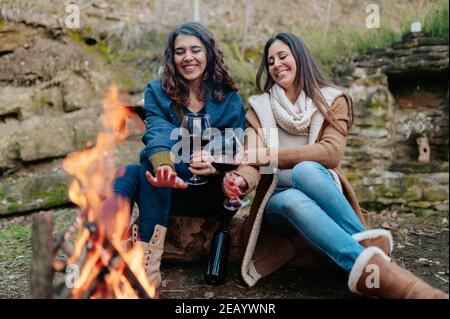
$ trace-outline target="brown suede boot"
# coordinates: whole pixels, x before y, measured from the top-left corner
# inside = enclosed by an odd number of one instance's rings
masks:
[[[389,299],[449,299],[448,295],[441,291],[432,287],[410,272],[389,261],[391,260],[379,247],[369,247],[360,254],[354,264],[349,277],[348,286],[352,292]]]
[[[371,229],[352,235],[353,238],[360,243],[363,247],[367,248],[373,246],[380,248],[387,256],[391,257],[393,249],[394,244],[393,243],[393,239],[390,231],[383,229]]]
[[[157,299],[160,295],[160,290],[162,282],[162,277],[160,271],[161,258],[163,253],[165,236],[166,234],[166,227],[160,225],[156,225],[154,229],[153,235],[148,243],[141,241],[137,241],[136,244],[141,245],[144,251],[144,258],[143,262],[149,283],[154,286],[156,294]]]

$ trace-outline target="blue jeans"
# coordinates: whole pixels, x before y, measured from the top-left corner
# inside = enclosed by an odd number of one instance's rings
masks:
[[[326,255],[339,266],[349,273],[358,256],[364,249],[351,235],[366,230],[347,200],[335,183],[330,172],[325,167],[318,163],[310,161],[305,161],[296,165],[292,171],[292,187],[288,189],[277,189],[267,204],[265,211],[265,219],[270,229],[275,229],[280,233],[285,233],[290,230],[295,230],[313,248]]]
[[[220,176],[212,176],[208,178],[208,183],[200,186],[189,186],[186,190],[172,189],[167,187],[159,188],[155,187],[148,182],[145,176],[147,170],[153,173],[153,168],[148,160],[139,165],[136,164],[128,165],[119,169],[113,184],[113,190],[116,197],[126,198],[130,203],[132,208],[134,203],[137,203],[139,210],[139,216],[138,220],[140,241],[148,242],[153,234],[154,226],[158,224],[163,226],[167,225],[169,213],[178,215],[189,216],[208,216],[217,215],[222,212],[225,195],[223,194],[221,185],[222,179]],[[191,176],[186,164],[177,164],[176,169],[178,174],[182,179]]]

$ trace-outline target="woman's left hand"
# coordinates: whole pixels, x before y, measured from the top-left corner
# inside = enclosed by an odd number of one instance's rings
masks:
[[[203,151],[198,151],[193,153],[191,163],[189,169],[191,173],[196,175],[205,176],[212,175],[216,173],[216,169],[212,166],[211,162],[214,160],[210,153],[206,151],[202,150]]]
[[[226,196],[230,198],[238,198],[244,195],[247,189],[248,189],[248,185],[244,178],[232,171],[227,173],[226,174],[223,180],[223,190]]]

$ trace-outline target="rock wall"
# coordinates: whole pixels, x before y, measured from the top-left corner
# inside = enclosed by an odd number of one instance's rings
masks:
[[[112,68],[104,63],[100,57],[86,49],[86,45],[73,39],[57,25],[39,25],[13,21],[4,21],[0,30],[0,214],[16,213],[67,204],[67,186],[70,178],[61,168],[61,160],[75,150],[82,149],[88,141],[94,141],[101,126],[99,119],[102,112],[102,99],[108,87],[113,81]],[[119,151],[119,160],[126,162],[137,161],[138,151],[140,144],[139,136],[132,137]]]
[[[448,212],[449,204],[448,141],[449,137],[448,74],[448,39],[427,38],[420,34],[408,34],[399,42],[386,49],[377,51],[369,55],[357,57],[347,66],[339,66],[334,69],[337,83],[347,88],[354,101],[355,118],[344,160],[344,168],[363,206],[370,209],[380,209],[387,208],[421,213]],[[424,135],[428,138],[431,150],[431,159],[429,163],[418,162],[419,151],[416,138]]]
[[[3,21],[0,33],[0,214],[20,213],[67,204],[67,188],[70,178],[61,168],[61,161],[68,154],[84,147],[87,141],[94,140],[101,126],[99,121],[102,110],[102,100],[109,84],[126,73],[126,67],[118,62],[113,65],[104,59],[83,40],[72,36],[55,22],[40,24],[38,20],[31,22]],[[401,42],[372,54],[355,58],[349,65],[339,65],[335,69],[336,82],[348,89],[355,102],[355,119],[344,160],[344,168],[364,208],[376,210],[387,208],[419,212],[448,211],[448,40],[427,38],[418,35],[406,37]],[[132,134],[128,141],[117,149],[117,164],[137,162],[141,147],[140,134],[131,124]],[[421,134],[428,135],[431,148],[431,163],[418,163],[418,148],[415,138]],[[130,99],[131,104],[142,98],[142,91],[137,90]]]

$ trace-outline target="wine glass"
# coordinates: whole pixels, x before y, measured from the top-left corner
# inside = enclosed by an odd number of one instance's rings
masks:
[[[224,172],[229,172],[237,169],[241,164],[243,157],[238,159],[236,155],[244,152],[243,136],[239,136],[233,131],[226,131],[224,138],[224,150],[222,154],[214,156],[214,160],[211,164],[219,171]],[[240,208],[247,206],[249,202],[248,198],[244,196],[240,198],[228,198],[224,200],[223,206],[226,210],[231,211],[236,211]]]
[[[184,116],[181,127],[189,134],[190,144],[189,144],[191,156],[194,152],[201,151],[204,146],[208,144],[210,139],[209,135],[211,126],[210,127],[209,115],[201,113],[189,113]],[[190,185],[203,185],[207,183],[207,179],[203,177],[193,174],[193,176],[184,182]]]

